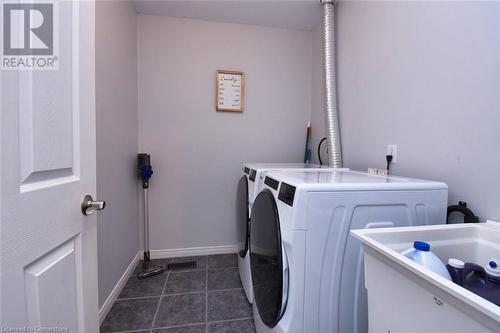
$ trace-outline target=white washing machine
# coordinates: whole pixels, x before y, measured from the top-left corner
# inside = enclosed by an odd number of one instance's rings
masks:
[[[240,248],[238,252],[238,263],[240,276],[246,296],[251,304],[253,300],[253,295],[251,279],[250,264],[250,258],[248,253],[250,218],[251,209],[255,196],[259,193],[259,189],[262,183],[262,175],[265,171],[276,170],[309,170],[311,171],[331,168],[313,164],[293,163],[255,163],[253,164],[245,164],[243,167],[243,174],[238,183],[237,198],[236,206],[237,212],[237,224]]]
[[[366,291],[364,287],[363,253],[359,241],[350,236],[349,229],[436,224],[445,224],[448,191],[445,183],[395,177],[372,176],[362,172],[339,170],[309,172],[287,171],[271,171],[264,174],[264,185],[253,203],[250,242],[250,262],[254,296],[253,309],[255,325],[258,333],[284,332],[289,333],[368,333]]]

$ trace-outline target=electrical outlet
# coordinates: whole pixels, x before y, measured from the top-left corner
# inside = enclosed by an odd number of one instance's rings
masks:
[[[387,149],[387,155],[392,155],[393,157],[391,164],[392,163],[398,163],[397,152],[397,145],[395,144],[388,144]]]

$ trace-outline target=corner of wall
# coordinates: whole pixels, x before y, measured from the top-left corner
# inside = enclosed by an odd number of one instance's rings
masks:
[[[319,164],[319,160],[317,154],[317,148],[320,141],[325,136],[323,106],[323,92],[322,57],[321,59],[322,51],[322,41],[321,43],[322,35],[321,24],[319,24],[312,30],[312,47],[311,92],[311,116],[310,116],[312,127],[311,143],[312,157],[312,162]]]
[[[124,273],[137,255],[139,247],[138,234],[138,191],[135,175],[136,156],[138,149],[138,112],[137,69],[137,15],[131,3],[127,1],[98,1],[96,7],[96,88],[97,142],[97,186],[98,196],[103,198],[109,203],[106,209],[99,214],[98,233],[98,261],[99,305],[103,307],[120,282]]]

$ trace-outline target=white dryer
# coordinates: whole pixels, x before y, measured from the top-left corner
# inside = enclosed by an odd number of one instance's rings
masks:
[[[250,231],[250,249],[251,271],[254,295],[253,310],[257,333],[325,333],[367,333],[367,303],[364,282],[363,254],[359,241],[350,236],[349,229],[436,224],[445,223],[448,191],[444,183],[396,177],[373,176],[360,172],[340,170],[334,171],[299,172],[295,171],[266,171],[264,184],[252,207],[252,223]]]
[[[263,179],[262,174],[267,171],[276,170],[312,170],[331,169],[320,165],[297,163],[254,163],[243,165],[243,174],[238,183],[236,206],[237,226],[240,248],[238,252],[238,263],[240,276],[246,296],[251,304],[253,300],[253,295],[251,279],[250,264],[250,258],[248,253],[250,220],[250,214],[254,199],[258,193]]]

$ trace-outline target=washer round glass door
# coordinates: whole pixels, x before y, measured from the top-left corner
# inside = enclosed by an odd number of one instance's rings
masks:
[[[252,216],[250,240],[250,254],[251,270],[254,298],[261,320],[269,327],[274,327],[282,317],[286,304],[286,290],[288,282],[286,258],[283,258],[283,249],[281,237],[279,218],[276,202],[270,190],[266,189],[261,192],[256,198],[252,207]],[[284,261],[286,266],[284,271]]]
[[[239,257],[244,258],[248,251],[249,245],[249,211],[248,188],[248,182],[247,177],[244,175],[240,178],[237,189],[236,205],[237,227],[237,231],[239,239],[240,248],[239,249]]]

